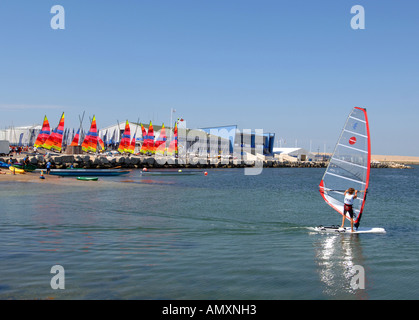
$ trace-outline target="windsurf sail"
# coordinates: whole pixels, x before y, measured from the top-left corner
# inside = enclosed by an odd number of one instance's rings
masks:
[[[125,129],[120,141],[119,145],[118,150],[120,153],[129,152],[130,140],[130,128],[128,120],[127,120],[125,125]]]
[[[95,116],[93,116],[93,120],[92,120],[90,129],[86,136],[85,136],[84,140],[82,144],[82,150],[85,152],[95,152],[97,151],[98,137],[97,126]]]
[[[50,126],[46,115],[45,115],[42,128],[38,135],[36,140],[34,144],[34,147],[43,147],[43,146],[45,142],[48,138],[51,132],[50,131]]]
[[[166,148],[166,140],[167,140],[165,128],[163,122],[160,132],[159,136],[155,143],[155,153],[157,154],[164,155]]]
[[[51,150],[56,150],[61,153],[62,148],[64,129],[64,111],[61,117],[60,121],[56,129],[54,130],[53,131],[45,142],[43,146],[45,148]]]
[[[354,214],[353,218],[355,227],[358,228],[364,208],[369,184],[371,154],[369,126],[366,109],[355,107],[351,112],[347,119],[327,168],[319,185],[320,192],[325,201],[334,209],[342,215],[344,211],[344,191],[351,187],[358,191],[358,196],[354,201],[353,208]],[[350,219],[347,214],[347,219]]]

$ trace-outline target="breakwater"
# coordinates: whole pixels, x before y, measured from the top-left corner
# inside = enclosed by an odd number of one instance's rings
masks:
[[[22,154],[6,158],[0,158],[0,161],[6,162],[12,159],[12,163],[22,163],[25,157],[28,156],[29,163],[36,166],[40,169],[45,168],[48,161],[52,163],[52,168],[62,169],[74,167],[75,168],[100,169],[120,168],[131,169],[154,168],[244,168],[248,167],[271,168],[291,167],[300,168],[324,168],[328,166],[328,161],[291,161],[279,159],[265,160],[250,160],[226,159],[189,158],[189,159],[169,157],[143,156],[127,155],[90,155],[86,154],[82,155],[44,155],[40,154],[34,155],[26,155]],[[392,162],[371,162],[371,168],[389,168],[406,169],[411,167],[403,164]]]

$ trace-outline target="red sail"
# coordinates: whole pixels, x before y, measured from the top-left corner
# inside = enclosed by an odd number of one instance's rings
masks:
[[[35,144],[34,142],[34,147],[43,147],[43,146],[45,142],[48,138],[50,134],[50,126],[46,115],[45,115],[42,128],[38,135]]]
[[[86,152],[97,152],[98,136],[96,121],[95,116],[93,116],[93,118],[90,129],[85,138],[82,144],[82,150]]]
[[[79,139],[80,129],[78,129],[78,130],[72,141],[73,142],[69,145],[72,146],[78,146],[79,144]]]
[[[131,140],[130,144],[126,150],[126,152],[133,154],[134,154],[135,150],[136,137],[135,136],[136,136],[134,133],[134,136],[132,140]]]
[[[44,144],[44,148],[51,150],[56,150],[60,152],[61,152],[62,148],[62,144],[64,131],[64,112],[61,117],[60,121],[57,127],[51,134],[45,142]]]
[[[118,150],[120,153],[129,152],[129,147],[131,142],[130,139],[130,128],[128,120],[127,119],[124,132],[121,138]]]
[[[162,126],[159,137],[155,143],[155,153],[158,154],[163,155],[165,151],[166,147],[166,140],[167,140],[165,128],[163,123]]]
[[[143,126],[141,124],[143,136],[143,143],[140,152],[141,154],[145,154],[149,153],[150,154],[154,154],[155,152],[154,135],[154,131],[151,120],[150,122],[148,130],[148,131],[145,135],[145,130]]]

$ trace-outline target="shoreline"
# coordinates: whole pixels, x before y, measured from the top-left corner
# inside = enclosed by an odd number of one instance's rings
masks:
[[[80,155],[56,154],[49,154],[45,155],[41,154],[20,154],[22,155],[12,156],[13,163],[22,163],[25,156],[29,156],[29,163],[37,167],[37,169],[45,169],[48,161],[52,164],[51,169],[79,168],[90,169],[140,169],[147,168],[170,169],[200,169],[223,168],[248,168],[252,167],[263,168],[281,168],[285,167],[298,168],[326,168],[329,161],[298,161],[297,159],[289,157],[285,158],[278,157],[262,160],[253,155],[253,160],[247,160],[212,158],[193,158],[187,159],[170,157],[135,155],[106,155],[102,154],[94,155],[84,154]],[[419,165],[419,157],[376,155],[371,156],[371,157],[371,168],[387,168],[410,169],[412,165]],[[10,158],[4,157],[0,157],[0,161],[7,162]],[[1,168],[3,173],[10,171],[6,168]]]

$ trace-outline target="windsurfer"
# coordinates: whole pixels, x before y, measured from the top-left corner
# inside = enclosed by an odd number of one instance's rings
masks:
[[[355,198],[356,200],[357,196],[358,190],[354,190],[353,188],[350,188],[345,191],[344,196],[344,209],[342,223],[341,228],[344,228],[344,225],[347,213],[349,214],[351,225],[351,232],[354,232],[353,227],[354,224],[353,219],[353,203]]]

